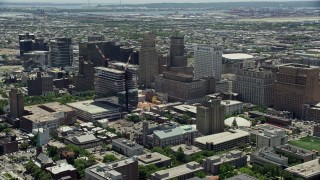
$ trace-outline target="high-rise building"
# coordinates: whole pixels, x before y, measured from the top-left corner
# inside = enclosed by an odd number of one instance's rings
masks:
[[[33,50],[33,43],[35,39],[35,35],[34,34],[26,33],[24,34],[19,34],[19,38],[20,52],[20,56],[23,56],[23,54],[29,52]]]
[[[206,96],[204,101],[202,105],[197,107],[197,119],[196,126],[199,132],[203,134],[203,135],[207,135],[219,133],[224,131],[224,123],[225,109],[223,105],[221,105],[221,100],[219,97],[213,96],[207,95],[209,96]]]
[[[151,87],[151,85],[154,81],[155,79],[154,75],[158,75],[159,71],[159,64],[157,52],[155,45],[155,35],[151,33],[146,33],[143,38],[142,45],[141,50],[140,48],[139,61],[139,84],[144,85],[147,87]]]
[[[79,70],[78,75],[75,76],[73,82],[74,80],[75,91],[80,92],[89,91],[94,89],[94,67],[92,62],[90,61],[84,61],[82,58],[79,63]]]
[[[166,69],[162,75],[155,76],[155,90],[163,93],[167,93],[170,101],[178,101],[194,103],[195,102],[201,102],[204,96],[214,92],[215,84],[213,77],[209,77],[201,79],[193,79],[193,68],[187,66],[187,58],[184,54],[184,36],[176,32],[171,36],[171,40],[170,53],[166,60],[168,60]]]
[[[194,67],[194,77],[197,78],[209,77],[213,77],[217,80],[220,80],[221,76],[222,60],[222,53],[221,48],[217,47],[200,46],[196,46],[194,49],[195,64]]]
[[[253,103],[254,104],[267,107],[272,105],[273,101],[274,76],[274,75],[270,70],[266,70],[261,68],[257,69],[248,68],[244,68],[239,70],[236,74],[236,78],[235,79],[232,83],[233,87],[233,92],[238,93],[239,93],[243,102]]]
[[[303,114],[303,104],[315,104],[320,102],[320,95],[319,72],[319,68],[315,67],[305,66],[307,65],[293,64],[285,64],[287,65],[280,66],[278,71],[276,74],[275,88],[274,99],[274,108],[278,110],[284,110],[289,111],[293,113],[295,117],[300,118]]]
[[[102,97],[104,96],[117,95],[118,92],[121,92],[125,90],[125,84],[124,80],[125,76],[123,71],[118,70],[110,68],[102,67],[95,67],[94,83],[96,95]]]
[[[38,72],[37,75],[30,75],[28,80],[27,81],[28,92],[28,96],[34,96],[45,95],[53,93],[53,77],[48,75],[42,75],[41,72]]]
[[[72,42],[71,38],[58,38],[54,40],[51,40],[50,43],[50,49],[49,47],[50,53],[50,59],[49,64],[53,67],[61,67],[72,66],[73,58]]]
[[[185,52],[184,35],[182,35],[178,32],[176,32],[171,36],[170,53],[170,57],[168,65],[170,67],[185,67],[188,65],[187,62],[187,58],[184,54]]]
[[[24,112],[24,108],[23,93],[18,90],[19,89],[14,88],[10,91],[9,95],[10,105],[10,114],[15,118],[19,118],[23,116]]]

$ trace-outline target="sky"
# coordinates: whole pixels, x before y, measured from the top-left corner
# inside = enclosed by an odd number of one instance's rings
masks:
[[[302,0],[121,0],[122,2],[122,4],[131,4],[150,3],[161,3],[165,2],[178,3],[192,3],[211,2],[242,2],[246,1],[259,2],[273,1],[273,2],[292,1],[304,1]],[[53,0],[55,1],[49,0],[0,0],[1,3],[1,1],[6,2],[40,2],[61,3],[88,3],[88,0]],[[117,4],[120,3],[120,0],[91,0],[89,1],[93,4],[100,3]]]

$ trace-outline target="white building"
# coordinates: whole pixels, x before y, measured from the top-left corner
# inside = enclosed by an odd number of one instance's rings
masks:
[[[225,115],[237,114],[241,114],[243,110],[244,103],[239,101],[233,100],[222,100],[221,103],[225,108]]]
[[[259,149],[265,147],[265,146],[270,147],[274,147],[282,145],[287,144],[288,140],[288,136],[286,134],[285,130],[271,128],[269,129],[265,129],[263,133],[261,133],[257,134],[256,141],[256,149]]]
[[[36,135],[38,134],[39,142],[38,142],[40,146],[42,146],[48,143],[50,139],[50,131],[49,129],[39,128],[37,129],[33,129],[33,134]]]
[[[197,78],[201,78],[209,76],[211,77],[215,77],[215,79],[220,80],[221,76],[222,60],[222,52],[220,48],[211,46],[212,47],[202,46],[196,46],[194,49],[195,64],[194,67],[194,77]]]

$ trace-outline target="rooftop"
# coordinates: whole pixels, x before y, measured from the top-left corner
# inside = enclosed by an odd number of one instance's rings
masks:
[[[188,174],[193,172],[197,172],[198,171],[203,170],[203,167],[198,163],[194,161],[193,161],[186,164],[172,168],[164,170],[162,170],[152,174],[152,175],[157,177],[161,177],[162,180],[166,180],[181,176],[181,175]]]
[[[285,170],[302,177],[306,179],[309,178],[320,176],[320,159],[317,159],[310,161],[291,167],[285,169]]]
[[[26,105],[25,110],[30,112],[32,114],[23,116],[25,118],[31,121],[36,122],[44,122],[54,120],[56,120],[61,112],[68,112],[73,111],[71,108],[65,105],[60,104],[57,102],[51,102],[53,103],[48,103],[40,105],[27,106]]]
[[[223,54],[222,57],[227,59],[234,60],[239,60],[252,59],[253,57],[252,55],[243,53],[233,53],[229,54]]]
[[[181,147],[185,155],[191,155],[201,151],[202,150],[197,147],[190,145],[191,146],[184,144],[180,144],[182,145],[178,145],[171,148],[174,152],[177,152],[180,147]]]
[[[249,127],[251,126],[251,122],[241,117],[230,117],[224,120],[225,125],[229,125],[227,126],[231,127],[233,126],[233,122],[235,121],[237,125],[237,126],[242,127]]]
[[[69,106],[75,109],[79,110],[84,111],[91,114],[99,113],[103,113],[111,111],[118,110],[118,108],[116,108],[102,101],[86,100],[88,101],[84,101],[72,103],[66,104]]]
[[[174,127],[176,128],[165,130],[160,130],[162,131],[157,130],[153,132],[154,134],[155,135],[159,137],[161,139],[163,139],[176,136],[186,134],[184,133],[189,133],[198,132],[196,131],[198,130],[193,127],[189,125],[183,125],[185,126]]]
[[[171,160],[172,159],[168,157],[156,152],[151,153],[145,154],[138,156],[139,164],[146,165],[153,164],[165,161]]]
[[[123,145],[124,146],[129,147],[131,149],[139,149],[144,147],[134,142],[128,141],[127,139],[121,138],[117,138],[119,139],[114,139],[113,142],[116,142]]]
[[[99,140],[92,134],[86,134],[88,135],[76,136],[71,138],[71,140],[77,143],[81,143],[79,144],[90,142]]]
[[[247,136],[251,135],[248,132],[237,129],[235,130],[229,130],[228,132],[224,132],[216,134],[206,136],[195,138],[195,140],[194,141],[202,144],[211,143],[213,143],[213,145],[219,144],[236,139]]]
[[[63,163],[59,164],[55,166],[46,168],[49,171],[53,174],[57,174],[67,171],[73,171],[77,170],[70,164],[66,163]]]
[[[176,109],[181,111],[188,112],[188,111],[194,113],[198,112],[197,111],[197,107],[195,106],[183,104],[182,105],[174,106],[174,109]]]

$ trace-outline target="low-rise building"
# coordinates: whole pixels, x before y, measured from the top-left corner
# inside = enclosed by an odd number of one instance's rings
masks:
[[[46,169],[45,168],[53,166],[54,164],[53,160],[45,154],[44,153],[40,153],[35,159],[34,162],[38,167],[42,168]]]
[[[285,169],[285,171],[292,173],[295,177],[297,177],[302,178],[306,180],[316,180],[320,178],[320,160],[319,158],[311,161],[310,161],[294,166]]]
[[[168,180],[176,178],[182,180],[194,177],[194,175],[195,173],[203,170],[203,167],[198,163],[193,161],[186,164],[172,168],[155,172],[156,173],[151,174],[151,180]]]
[[[46,168],[46,169],[51,175],[53,179],[71,179],[69,180],[77,179],[77,172],[75,168],[70,164],[67,163],[66,160],[59,160],[61,161],[57,161],[55,166],[49,167]]]
[[[0,155],[2,155],[10,153],[17,152],[18,150],[18,140],[17,142],[14,136],[12,137],[1,137],[0,140]]]
[[[165,147],[171,145],[177,145],[187,143],[192,143],[194,139],[195,138],[199,136],[198,130],[193,127],[189,125],[185,125],[183,126],[179,126],[171,129],[161,130],[157,130],[153,132],[153,146]]]
[[[270,129],[265,129],[263,133],[258,133],[256,139],[256,149],[259,149],[267,146],[268,147],[274,147],[282,145],[287,144],[288,140],[288,136],[286,134],[285,130],[272,128],[268,128]]]
[[[39,128],[37,129],[33,129],[33,133],[34,135],[38,135],[38,143],[41,147],[42,146],[48,143],[50,139],[49,129]]]
[[[257,178],[250,176],[246,174],[239,174],[241,175],[237,175],[230,178],[225,179],[227,180],[259,180]]]
[[[204,167],[205,171],[209,173],[214,175],[218,175],[220,172],[220,166],[224,163],[228,163],[236,168],[238,168],[243,167],[247,165],[247,156],[240,151],[230,151],[230,152],[219,156],[215,155],[215,156],[208,157],[202,161],[202,166]]]
[[[283,145],[275,147],[275,150],[277,154],[282,154],[284,156],[292,156],[297,158],[304,162],[310,161],[316,159],[317,155],[316,153],[311,151],[300,148],[299,147],[287,144]]]
[[[67,104],[67,105],[76,110],[77,116],[82,119],[86,121],[96,121],[102,119],[119,119],[121,116],[122,108],[117,106],[114,106],[107,102],[103,101],[86,100],[88,101],[83,101],[72,103]]]
[[[225,115],[237,114],[241,114],[243,111],[244,103],[239,101],[233,100],[222,100],[221,103],[224,107],[225,109]]]
[[[126,160],[122,160],[106,164],[101,163],[88,168],[85,171],[85,180],[133,180],[137,180],[138,178],[138,162],[132,159],[124,159]]]
[[[320,124],[314,126],[313,136],[318,137],[320,138]]]
[[[196,138],[194,141],[194,145],[200,148],[201,149],[205,149],[209,150],[218,151],[229,149],[230,149],[239,145],[249,143],[249,138],[250,134],[248,132],[237,129],[235,130],[229,130],[229,131],[211,135]]]
[[[144,147],[134,142],[127,140],[123,138],[120,138],[112,140],[112,149],[126,156],[130,157],[139,155],[143,154]]]
[[[161,154],[157,152],[152,152],[154,153],[149,153],[138,156],[138,161],[139,165],[141,165],[145,166],[153,164],[157,166],[158,167],[166,167],[171,166],[171,158],[168,157]]]
[[[276,154],[273,147],[264,147],[259,149],[258,150],[251,154],[250,158],[251,162],[257,165],[264,166],[269,163],[280,167],[288,167],[288,158],[284,156]]]
[[[88,134],[86,135],[78,136],[66,137],[65,139],[65,143],[68,144],[72,144],[76,145],[85,149],[90,148],[96,147],[103,144],[103,140],[95,137],[93,134]]]
[[[202,151],[202,150],[197,147],[193,146],[194,145],[180,144],[182,145],[173,146],[171,149],[172,151],[176,153],[180,148],[182,149],[186,159],[190,157],[192,155]]]
[[[61,125],[68,125],[72,124],[76,122],[76,114],[74,110],[67,106],[57,103],[59,102],[54,102],[52,103],[45,103],[47,104],[28,106],[24,108],[26,112],[24,116],[22,116],[20,124],[20,128],[28,132],[32,132],[34,128],[35,129],[42,128],[49,129],[51,133],[56,130]]]

